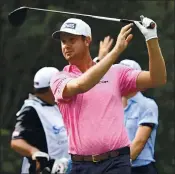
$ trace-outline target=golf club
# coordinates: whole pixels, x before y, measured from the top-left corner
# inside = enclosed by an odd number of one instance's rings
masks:
[[[120,22],[125,23],[134,23],[134,20],[122,19],[112,18],[108,17],[98,16],[86,14],[70,12],[54,10],[45,9],[29,7],[24,6],[19,8],[18,8],[13,11],[9,13],[8,18],[9,22],[14,26],[19,26],[23,24],[27,16],[28,9],[29,10],[33,10],[47,12],[59,13],[63,14],[67,14],[81,16],[89,17],[97,19],[112,21]],[[152,28],[151,29],[155,27],[155,23],[153,21],[148,27],[148,28]],[[142,23],[141,21],[138,22]]]

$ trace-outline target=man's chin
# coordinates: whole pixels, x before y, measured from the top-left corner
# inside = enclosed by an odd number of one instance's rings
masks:
[[[68,61],[72,60],[73,58],[73,56],[67,56],[64,58]]]
[[[71,59],[71,57],[66,57],[65,59],[68,61],[72,60]]]

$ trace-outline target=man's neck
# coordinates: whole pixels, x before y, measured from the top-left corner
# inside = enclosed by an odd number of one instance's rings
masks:
[[[68,62],[72,65],[74,65],[83,73],[87,71],[87,70],[95,64],[92,59],[90,55],[91,54],[89,54],[85,56],[80,58],[81,59],[76,59],[76,61],[70,62]]]
[[[52,101],[48,100],[47,96],[45,96],[42,94],[35,94],[35,96],[45,103],[50,105],[54,105],[55,104],[54,101]]]

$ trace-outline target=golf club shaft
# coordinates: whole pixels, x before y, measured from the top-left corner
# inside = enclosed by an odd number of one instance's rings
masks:
[[[39,8],[27,7],[28,9],[41,11],[50,12],[59,13],[66,14],[70,14],[80,16],[90,17],[92,18],[104,20],[111,21],[121,22],[128,23],[134,22],[133,20],[123,19],[112,18],[108,17],[100,16],[92,15],[80,13],[69,12],[56,10],[43,9]],[[140,23],[142,22],[140,21],[139,21]]]
[[[136,20],[121,19],[108,17],[92,15],[80,13],[70,12],[55,10],[43,9],[39,8],[29,7],[24,6],[22,7],[21,7],[15,10],[10,13],[9,12],[8,18],[11,24],[15,26],[19,26],[20,25],[24,22],[27,12],[28,8],[29,10],[33,10],[47,12],[58,13],[65,14],[81,16],[89,17],[97,19],[105,20],[109,21],[113,21],[120,22],[128,24],[130,23],[134,23],[135,21]],[[151,22],[149,26],[147,28],[153,29],[155,27],[155,23],[153,22]],[[142,24],[141,20],[140,22],[139,20],[138,22]]]

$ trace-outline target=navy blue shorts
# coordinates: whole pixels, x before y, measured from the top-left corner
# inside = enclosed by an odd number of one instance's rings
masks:
[[[132,174],[158,174],[155,166],[154,163],[150,163],[150,164],[144,166],[136,167],[132,167]]]
[[[106,160],[94,163],[95,162],[83,162],[85,161],[78,162],[72,161],[72,167],[70,173],[71,174],[131,174],[131,168],[130,159],[130,155],[128,154],[126,155],[121,155],[116,157],[110,158]]]

